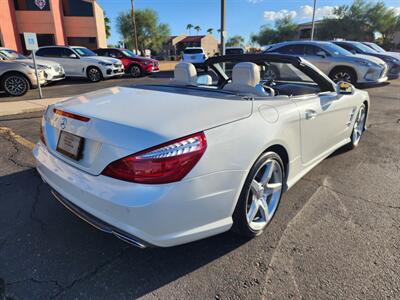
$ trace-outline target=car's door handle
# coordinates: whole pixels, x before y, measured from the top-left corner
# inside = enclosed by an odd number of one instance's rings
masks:
[[[305,118],[306,120],[315,119],[317,115],[317,112],[314,110],[308,109],[310,110],[306,110],[305,113]]]

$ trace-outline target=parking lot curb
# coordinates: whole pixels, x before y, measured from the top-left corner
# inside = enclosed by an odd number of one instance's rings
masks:
[[[6,116],[24,113],[43,111],[47,108],[47,106],[64,100],[69,97],[58,97],[56,98],[48,98],[37,100],[26,100],[22,101],[10,102],[0,103],[0,116]]]

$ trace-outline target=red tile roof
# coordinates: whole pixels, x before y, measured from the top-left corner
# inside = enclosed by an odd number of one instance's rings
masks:
[[[200,42],[203,37],[204,39],[205,35],[198,35],[196,36],[188,36],[186,37],[182,40],[179,42],[185,42],[183,43],[190,42]]]

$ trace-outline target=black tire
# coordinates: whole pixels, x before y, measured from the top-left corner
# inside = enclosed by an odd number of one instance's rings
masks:
[[[25,95],[29,90],[30,88],[30,84],[27,78],[23,75],[19,73],[15,72],[7,74],[1,79],[0,85],[2,90],[9,96],[16,97]]]
[[[133,64],[129,67],[128,71],[129,75],[133,78],[138,78],[142,76],[143,75],[143,71],[139,65],[137,64]]]
[[[357,75],[355,71],[351,68],[344,67],[340,67],[333,70],[332,70],[329,76],[335,83],[342,81],[348,82],[354,85],[357,83]]]
[[[91,82],[98,82],[102,80],[103,78],[101,70],[99,68],[91,66],[87,68],[87,79]]]
[[[350,138],[351,140],[347,146],[349,150],[353,149],[357,147],[364,131],[365,131],[365,126],[367,115],[367,109],[365,104],[362,104],[359,109],[357,114],[355,120]]]
[[[267,83],[271,83],[280,78],[280,74],[279,70],[276,66],[272,65],[270,66],[268,66],[263,75],[263,81],[264,79]]]
[[[251,238],[260,235],[267,226],[273,217],[278,207],[282,194],[284,185],[285,175],[284,166],[282,161],[279,155],[274,152],[266,152],[259,157],[251,169],[247,177],[243,187],[234,211],[233,216],[233,225],[232,230],[236,233]],[[280,194],[276,195],[277,199],[276,201],[276,205],[273,211],[269,216],[269,219],[263,227],[257,230],[251,227],[247,217],[249,205],[248,201],[250,197],[251,189],[251,185],[254,179],[256,179],[257,174],[266,164],[272,160],[278,164],[281,171],[281,187]]]

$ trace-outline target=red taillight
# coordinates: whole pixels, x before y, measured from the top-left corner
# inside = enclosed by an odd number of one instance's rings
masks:
[[[67,117],[69,118],[78,120],[83,122],[87,122],[91,119],[90,118],[82,116],[67,112],[54,108],[53,111],[56,114]]]
[[[40,131],[39,136],[41,141],[45,146],[46,144],[46,143],[43,132],[43,127],[41,123],[40,127]]]
[[[178,181],[185,177],[192,169],[200,159],[205,151],[207,146],[205,135],[201,132],[172,141],[146,150],[121,159],[111,163],[103,170],[102,175],[111,177],[122,180],[133,182],[148,184],[158,184],[174,182]]]

